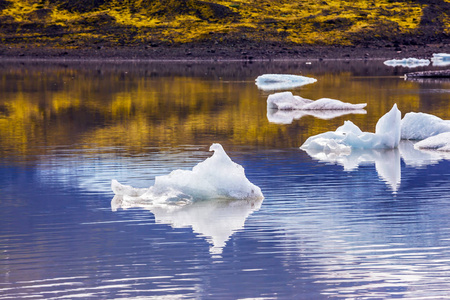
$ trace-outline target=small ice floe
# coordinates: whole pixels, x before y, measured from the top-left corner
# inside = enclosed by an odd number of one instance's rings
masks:
[[[339,100],[327,98],[322,98],[314,101],[309,99],[303,98],[299,96],[295,96],[290,92],[282,92],[269,95],[267,99],[267,109],[290,110],[355,110],[363,109],[367,105],[366,103],[358,104],[354,104],[343,102]]]
[[[421,140],[442,133],[446,132],[450,132],[450,121],[442,119],[436,116],[430,114],[410,112],[406,114],[401,121],[401,138],[409,140]]]
[[[317,81],[317,79],[298,75],[282,74],[265,74],[257,77],[255,81],[258,88],[265,91],[289,89],[294,88],[313,83]]]
[[[353,149],[349,152],[325,152],[314,149],[306,149],[307,154],[320,162],[336,164],[343,166],[344,170],[349,172],[357,169],[361,165],[369,165],[374,164],[379,177],[391,188],[393,192],[397,191],[401,182],[401,171],[400,154],[398,149]]]
[[[267,109],[267,118],[270,123],[281,124],[291,124],[294,120],[298,120],[305,116],[312,116],[316,118],[327,120],[342,116],[349,114],[367,114],[366,110],[362,109],[348,110],[289,110]]]
[[[263,199],[263,195],[259,187],[255,186],[246,178],[244,168],[230,159],[220,144],[212,144],[209,151],[214,151],[213,155],[202,162],[194,166],[192,170],[174,170],[170,174],[156,177],[154,185],[148,189],[136,188],[129,186],[122,185],[117,181],[113,179],[111,185],[113,192],[117,195],[122,195],[125,201],[139,198],[139,201],[144,200],[154,203],[159,203],[170,202],[174,203],[179,202],[187,203],[199,200],[216,199],[218,198],[239,200],[244,199]]]
[[[429,137],[421,141],[417,142],[414,146],[416,149],[425,150],[435,150],[439,151],[450,152],[450,132],[445,132],[434,136]]]
[[[431,59],[433,66],[446,66],[450,65],[450,54],[444,53],[434,53]]]
[[[395,67],[399,66],[403,67],[412,68],[418,67],[427,66],[430,64],[430,60],[426,59],[408,58],[405,58],[401,59],[396,59],[388,60],[384,61],[384,64],[388,66]]]
[[[343,125],[333,132],[332,131],[316,135],[308,138],[300,148],[304,150],[309,150],[314,149],[319,151],[341,153],[350,153],[354,149],[392,149],[397,148],[400,141],[401,133],[401,129],[400,125],[401,121],[401,113],[398,109],[395,103],[391,110],[379,119],[376,125],[375,133],[366,132],[362,132],[359,127],[350,121],[345,121]]]
[[[175,228],[192,227],[193,231],[205,236],[212,245],[210,250],[212,254],[220,254],[226,242],[235,231],[243,228],[246,218],[254,211],[259,209],[264,198],[260,188],[253,184],[246,178],[244,168],[238,164],[234,163],[226,153],[220,144],[212,144],[209,151],[215,151],[212,156],[194,166],[192,170],[176,170],[167,175],[156,177],[154,185],[147,189],[139,188],[121,184],[116,180],[112,180],[111,186],[115,195],[111,202],[112,211],[137,207],[150,210],[155,216],[156,222],[168,224]]]

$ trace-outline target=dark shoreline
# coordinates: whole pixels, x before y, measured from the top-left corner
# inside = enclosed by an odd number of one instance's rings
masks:
[[[195,45],[161,46],[154,47],[146,46],[108,48],[102,47],[95,48],[69,49],[36,47],[24,46],[20,47],[0,46],[0,61],[23,60],[96,60],[104,61],[111,60],[115,61],[134,60],[157,61],[255,61],[298,60],[360,60],[406,58],[410,57],[419,58],[431,58],[433,53],[450,53],[450,44],[440,43],[439,44],[398,46],[387,44],[383,46],[331,46],[327,47],[313,46],[261,45],[250,46],[246,45]]]

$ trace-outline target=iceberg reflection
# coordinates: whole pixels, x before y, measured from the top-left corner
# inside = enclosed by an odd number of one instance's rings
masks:
[[[399,146],[400,153],[403,160],[406,165],[418,168],[427,166],[428,165],[433,165],[438,163],[442,160],[450,160],[450,152],[438,151],[423,149],[419,149],[415,146],[415,142],[407,140],[402,140]]]
[[[353,149],[348,152],[327,152],[314,149],[304,149],[310,157],[321,162],[337,164],[343,166],[345,171],[352,171],[356,169],[361,165],[368,165],[374,163],[379,177],[385,182],[387,183],[394,193],[398,190],[401,182],[401,175],[400,152],[396,147],[395,149]]]
[[[375,167],[380,178],[389,185],[393,192],[396,192],[400,186],[401,180],[401,159],[403,159],[405,165],[418,168],[436,164],[443,160],[450,160],[450,152],[440,151],[432,151],[424,149],[418,149],[413,141],[406,140],[402,140],[399,144],[398,148],[392,149],[352,149],[348,151],[335,152],[331,151],[323,151],[315,149],[303,149],[310,157],[321,162],[342,165],[345,171],[354,171],[361,165],[375,164]]]
[[[116,211],[120,208],[124,209],[133,208],[141,208],[149,210],[154,214],[156,223],[167,224],[174,228],[184,228],[191,227],[194,232],[205,237],[207,241],[211,244],[210,251],[211,254],[221,254],[229,238],[237,231],[243,229],[246,219],[255,211],[260,209],[263,199],[232,200],[230,199],[213,199],[193,202],[188,204],[181,203],[177,204],[173,203],[155,204],[150,201],[141,198],[129,199],[124,199],[123,195],[115,195],[111,203],[111,207],[112,211]]]

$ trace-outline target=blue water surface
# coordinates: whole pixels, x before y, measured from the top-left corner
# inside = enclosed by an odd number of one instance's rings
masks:
[[[356,153],[351,159],[311,155],[299,149],[300,143],[294,137],[317,125],[327,126],[312,117],[289,125],[270,125],[280,130],[287,127],[294,140],[246,143],[236,137],[239,127],[219,136],[212,132],[200,133],[198,143],[168,143],[164,146],[134,148],[126,142],[115,141],[109,147],[63,137],[57,142],[37,141],[32,152],[12,151],[6,143],[1,146],[0,183],[0,299],[325,299],[384,299],[388,298],[427,299],[448,299],[450,295],[450,162],[447,154],[415,151],[412,142],[405,142],[396,150]],[[122,208],[116,208],[110,184],[112,179],[137,187],[148,187],[154,184],[155,176],[165,175],[176,169],[190,169],[211,155],[208,149],[212,142],[221,143],[232,160],[244,167],[248,179],[262,189],[264,201],[227,201],[215,199],[181,207],[147,207],[138,205]],[[319,76],[334,76],[331,81],[345,90],[373,74],[361,71],[346,77],[334,69],[321,67],[314,71]],[[401,94],[424,94],[441,101],[448,91],[446,83],[439,83],[439,95],[428,85],[404,83],[413,90],[391,89],[385,97]],[[84,128],[78,116],[82,109],[72,112],[75,119],[65,118],[77,137],[89,134],[91,127]],[[244,84],[249,90],[255,89],[253,102],[263,101],[261,119],[266,119],[264,101],[267,95],[259,93],[247,73]],[[92,121],[96,129],[111,126],[111,121],[96,118]],[[377,81],[384,76],[382,62],[375,66]],[[280,70],[269,66],[263,70],[272,73]],[[369,119],[366,125],[373,128],[376,121]],[[371,110],[383,114],[373,102]],[[84,109],[99,109],[94,104]],[[259,112],[250,110],[243,115]],[[214,77],[205,80],[221,80]]]

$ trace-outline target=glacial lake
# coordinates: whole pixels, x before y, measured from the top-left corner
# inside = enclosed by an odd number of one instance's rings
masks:
[[[396,103],[401,112],[425,112],[450,121],[450,80],[405,80],[403,75],[411,71],[440,69],[431,65],[414,69],[384,66],[382,61],[291,61],[287,62],[146,63],[142,62],[0,62],[0,299],[375,299],[396,298],[419,299],[449,299],[450,292],[450,154],[414,150],[413,142],[402,142],[399,149],[384,151],[356,151],[345,157],[308,154],[298,148],[310,136],[335,129],[348,119],[365,131],[374,132],[376,121]],[[185,206],[151,207],[141,205],[122,207],[113,201],[111,179],[117,179],[123,184],[146,188],[153,185],[155,176],[165,175],[176,169],[188,170],[212,155],[208,150],[212,143],[220,143],[232,160],[244,167],[247,178],[262,189],[264,201],[228,201],[211,199]],[[277,91],[260,90],[254,83],[257,76],[269,73],[302,75],[318,79],[316,83],[289,89],[293,94],[314,100],[325,97],[352,103],[368,103],[364,113],[337,116],[278,114],[267,110],[267,96]]]

